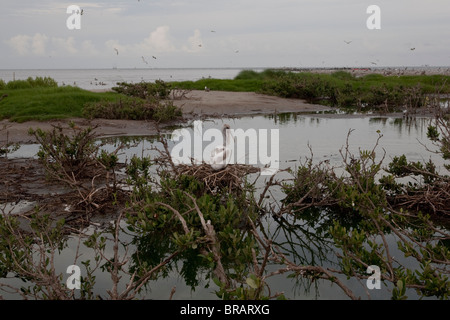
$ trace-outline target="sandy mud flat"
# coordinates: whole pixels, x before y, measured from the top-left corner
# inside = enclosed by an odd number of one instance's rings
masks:
[[[260,94],[251,92],[241,92],[203,91],[193,90],[188,93],[185,98],[179,100],[175,100],[174,104],[182,108],[185,119],[193,119],[205,117],[220,117],[239,116],[255,114],[263,114],[285,112],[297,112],[314,113],[318,111],[330,110],[330,108],[325,106],[310,104],[298,99],[287,99]],[[45,131],[53,129],[53,125],[64,125],[72,121],[81,129],[91,126],[97,126],[96,131],[100,136],[152,135],[157,133],[158,127],[156,123],[152,121],[120,120],[100,119],[89,120],[81,118],[74,119],[70,119],[47,121],[29,121],[22,123],[11,122],[7,120],[0,121],[0,129],[5,128],[5,130],[0,131],[0,143],[7,140],[14,143],[31,143],[35,142],[34,138],[28,134],[30,128],[36,129],[40,128]]]

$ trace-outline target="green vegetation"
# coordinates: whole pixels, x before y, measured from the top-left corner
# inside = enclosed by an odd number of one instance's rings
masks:
[[[206,86],[211,90],[221,91],[240,92],[255,92],[259,91],[261,87],[263,82],[262,80],[248,79],[203,79],[195,81],[171,82],[174,88],[180,89],[191,90],[204,90]]]
[[[110,102],[106,101],[94,102],[85,104],[83,111],[83,115],[88,118],[124,119],[135,120],[154,120],[158,122],[164,122],[176,119],[182,116],[181,108],[175,106],[170,98],[172,90],[170,85],[160,79],[153,83],[141,82],[136,84],[120,83],[112,89],[121,94],[118,100]]]
[[[0,119],[8,119],[12,121],[21,122],[32,120],[47,120],[79,117],[116,119],[153,120],[161,122],[168,121],[181,116],[181,110],[170,101],[162,101],[167,99],[171,90],[169,84],[159,81],[153,83],[142,83],[137,85],[121,84],[115,88],[115,92],[106,92],[98,93],[70,86],[58,87],[56,81],[50,78],[39,78],[34,79],[18,80],[8,82],[0,81]]]
[[[306,72],[291,72],[267,69],[261,72],[250,70],[243,70],[233,79],[202,79],[197,81],[169,82],[158,80],[153,83],[143,82],[135,84],[119,83],[112,89],[116,92],[96,93],[74,87],[58,87],[56,81],[50,78],[40,78],[11,81],[7,83],[0,79],[0,119],[9,119],[13,121],[44,120],[75,117],[112,117],[120,119],[153,119],[159,121],[175,119],[180,115],[180,110],[170,104],[160,103],[164,101],[176,99],[175,94],[178,90],[204,90],[206,86],[211,90],[239,92],[257,92],[287,98],[305,99],[309,102],[323,104],[341,108],[355,108],[360,111],[375,109],[386,111],[395,111],[407,109],[411,111],[424,106],[433,107],[439,104],[436,94],[450,93],[450,77],[437,75],[401,76],[387,76],[372,74],[362,77],[355,77],[350,72],[340,71],[329,74],[321,74]],[[117,108],[123,108],[113,115],[109,112]],[[124,96],[132,98],[127,100]]]
[[[426,99],[427,95],[438,93],[450,93],[450,77],[437,75],[403,76],[385,76],[378,74],[372,74],[362,77],[356,77],[347,71],[338,71],[331,74],[323,74],[307,72],[290,72],[279,70],[267,70],[260,72],[245,69],[232,80],[202,79],[195,82],[189,81],[171,83],[174,87],[193,90],[203,90],[206,86],[212,90],[235,91],[246,91],[257,92],[287,98],[295,98],[304,99],[312,103],[319,103],[342,108],[351,107],[361,109],[382,108],[388,110],[395,110],[407,108],[412,109],[437,102]]]
[[[277,70],[268,69],[261,72],[257,72],[253,70],[243,70],[233,79],[202,79],[194,81],[171,82],[172,87],[174,88],[190,90],[204,90],[206,86],[211,90],[238,92],[260,92],[265,82],[285,74],[285,72]]]
[[[53,79],[49,77],[37,77],[34,79],[30,77],[25,80],[17,80],[11,81],[7,83],[6,84],[4,80],[0,79],[0,90],[6,90],[28,89],[33,88],[54,87],[58,87],[57,82]]]
[[[448,264],[450,260],[448,224],[449,208],[449,175],[438,173],[432,163],[409,162],[405,156],[396,157],[387,165],[376,156],[381,132],[372,150],[360,150],[356,155],[349,152],[349,142],[341,149],[342,162],[333,167],[325,161],[316,162],[311,158],[294,169],[287,169],[288,178],[280,179],[275,176],[264,183],[264,188],[256,187],[256,182],[249,182],[250,166],[229,165],[222,171],[213,171],[209,165],[174,165],[166,139],[159,137],[162,147],[154,158],[142,155],[131,158],[124,171],[125,177],[119,178],[117,153],[122,146],[111,152],[99,149],[93,129],[80,131],[70,125],[73,134],[68,135],[58,126],[51,132],[31,131],[41,144],[39,159],[49,176],[73,189],[63,202],[74,207],[66,219],[73,221],[79,214],[82,222],[107,210],[114,213],[115,223],[108,228],[84,235],[85,224],[66,226],[66,220],[46,213],[47,207],[36,208],[27,221],[19,221],[20,216],[0,214],[0,276],[22,278],[19,289],[9,285],[0,288],[27,298],[42,299],[135,299],[156,280],[178,273],[191,289],[204,285],[222,299],[233,300],[283,299],[286,295],[271,290],[269,280],[278,277],[294,278],[301,289],[310,290],[314,283],[331,282],[352,299],[360,299],[353,287],[360,283],[365,290],[374,265],[378,267],[381,288],[395,300],[416,297],[448,300],[450,289]],[[81,290],[70,290],[63,280],[65,271],[57,270],[53,264],[59,253],[68,247],[67,231],[80,236],[76,259],[91,258],[73,263],[84,267]],[[449,159],[450,124],[444,117],[437,117],[427,132],[444,161]],[[96,287],[96,270],[110,273],[111,290]],[[279,202],[271,192],[276,190],[284,199]],[[106,291],[94,296],[94,289]]]
[[[153,99],[147,99],[145,100],[138,98],[123,97],[115,101],[104,101],[87,103],[83,109],[83,116],[87,118],[119,119],[130,120],[154,120],[158,122],[164,122],[176,119],[181,117],[182,113],[180,108],[174,105],[172,101],[161,102],[161,101]]]
[[[152,98],[153,99],[167,99],[170,97],[171,89],[171,85],[161,80],[157,80],[153,83],[149,82],[142,82],[135,84],[131,84],[123,82],[121,83],[117,83],[117,87],[113,87],[112,89],[117,92],[129,96],[144,99]]]
[[[31,120],[45,120],[77,117],[81,117],[84,104],[91,102],[96,102],[104,100],[109,101],[113,101],[117,99],[117,93],[95,93],[75,87],[67,86],[65,87],[39,87],[26,89],[0,90],[0,96],[7,94],[0,102],[0,119],[8,119],[12,121],[23,122]]]

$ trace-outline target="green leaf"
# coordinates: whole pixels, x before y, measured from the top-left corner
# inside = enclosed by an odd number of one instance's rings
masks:
[[[246,282],[251,288],[256,289],[258,288],[258,285],[257,280],[252,277],[250,277],[246,279]]]

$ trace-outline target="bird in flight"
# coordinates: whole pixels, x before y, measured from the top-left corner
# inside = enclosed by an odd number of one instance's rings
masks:
[[[344,40],[344,42],[347,44],[349,44],[353,41],[348,41]]]
[[[114,48],[114,51],[115,49],[117,56],[119,53],[119,52],[117,48]]]
[[[144,56],[142,56],[142,59],[144,63],[148,64],[148,62],[146,61]]]
[[[415,47],[410,49],[411,51],[415,50]]]
[[[152,56],[153,59],[158,59],[154,56]]]

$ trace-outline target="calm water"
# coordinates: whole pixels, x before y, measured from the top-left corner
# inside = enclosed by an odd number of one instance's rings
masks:
[[[335,166],[341,163],[340,149],[345,145],[348,129],[354,129],[349,141],[351,151],[355,153],[360,149],[372,149],[378,137],[378,130],[382,135],[378,149],[380,157],[386,150],[386,165],[392,157],[404,154],[412,161],[426,161],[430,158],[441,164],[439,158],[427,152],[420,142],[432,147],[426,136],[426,129],[431,119],[419,118],[413,121],[391,118],[369,117],[332,117],[321,115],[280,114],[276,117],[270,116],[258,116],[235,119],[212,119],[203,121],[203,129],[221,128],[224,123],[228,123],[232,129],[279,129],[279,168],[295,167],[311,155],[308,145],[313,149],[315,161],[328,160]],[[318,230],[328,227],[334,218],[324,212],[297,219],[291,226],[266,216],[264,223],[267,232],[282,249],[289,254],[290,258],[300,264],[317,264],[326,267],[333,267],[336,261],[335,254],[336,250],[326,233]],[[172,288],[176,285],[177,289],[174,299],[216,299],[214,292],[216,288],[214,284],[205,280],[203,276],[204,270],[198,269],[197,276],[198,285],[194,289],[186,283],[186,279],[174,268],[169,271],[167,277],[151,282],[145,296],[154,299],[167,299]],[[313,283],[289,279],[284,275],[271,278],[269,282],[272,292],[281,291],[290,299],[347,299],[338,287],[327,282],[318,281]],[[141,141],[121,155],[123,162],[134,154],[151,154],[150,147],[154,144],[150,138],[141,137]],[[73,262],[77,241],[73,240],[72,245],[62,253],[57,262],[59,270],[64,273],[65,268]],[[111,287],[110,276],[98,273],[96,291],[101,294]],[[353,290],[356,295],[361,295],[364,299],[366,290],[359,282],[342,277],[342,281]],[[32,156],[37,152],[37,145],[27,145],[9,156],[13,157]],[[382,286],[382,290],[374,290],[370,292],[372,299],[386,299],[390,297],[389,287]],[[150,239],[136,239],[134,244],[130,246],[129,254],[134,253],[135,245],[141,249],[148,248]],[[388,236],[395,257],[400,258],[402,254],[393,250],[395,238]],[[80,260],[93,259],[91,250],[86,250]],[[121,240],[131,243],[132,235],[123,235]],[[273,192],[274,200],[280,200],[283,196],[278,192]],[[415,268],[414,261],[403,260],[408,267]],[[418,297],[411,290],[407,294],[411,300]],[[278,266],[269,266],[268,270],[275,270]],[[185,263],[190,264],[186,261],[180,261],[178,267]],[[194,134],[193,127],[187,128]],[[105,148],[114,148],[112,144]]]
[[[45,70],[0,70],[0,78],[7,82],[16,79],[26,79],[29,77],[50,77],[56,80],[60,86],[65,85],[77,86],[84,89],[108,89],[114,86],[119,82],[125,82],[134,83],[142,81],[152,82],[156,80],[173,81],[195,81],[203,78],[232,79],[243,69],[221,68],[216,69],[85,69],[67,70],[63,69]]]
[[[142,81],[152,82],[160,79],[166,81],[195,81],[203,78],[230,79],[234,78],[237,74],[245,68],[156,68],[136,69],[29,69],[18,70],[8,69],[0,70],[0,78],[7,82],[16,79],[26,79],[29,77],[50,77],[56,80],[59,85],[68,85],[77,86],[83,89],[108,89],[114,86],[119,82],[125,82],[136,83]],[[397,68],[372,68],[373,70],[380,69],[382,72],[386,70],[396,74],[407,69],[415,74],[419,74],[422,72],[427,72],[427,74],[449,74],[449,67],[399,67]],[[250,68],[256,71],[261,71],[265,68]],[[321,68],[314,68],[310,69],[306,68],[305,71],[309,71]]]

